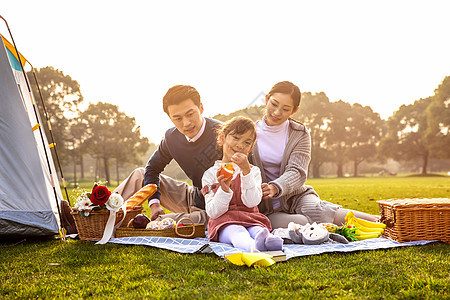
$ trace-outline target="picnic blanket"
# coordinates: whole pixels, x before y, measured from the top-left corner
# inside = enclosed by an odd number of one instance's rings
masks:
[[[160,248],[182,253],[213,253],[222,257],[229,254],[244,252],[242,249],[235,248],[228,244],[214,242],[210,242],[208,238],[183,239],[179,238],[161,237],[124,237],[122,238],[116,238],[109,240],[110,243],[130,245],[142,245]],[[313,255],[332,252],[349,252],[365,250],[371,250],[410,246],[423,245],[437,241],[418,241],[401,243],[382,237],[378,238],[370,239],[354,242],[347,244],[333,244],[311,245],[287,244],[282,247],[286,255],[286,259],[302,256]]]

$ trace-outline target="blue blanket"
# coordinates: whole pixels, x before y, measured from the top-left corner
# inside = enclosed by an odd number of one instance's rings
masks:
[[[219,256],[224,256],[228,254],[244,252],[241,249],[235,248],[228,244],[214,242],[210,242],[208,238],[183,239],[179,238],[159,237],[126,237],[110,239],[109,243],[132,245],[142,245],[160,248],[182,253],[214,253]],[[306,245],[290,244],[282,246],[287,259],[295,257],[333,252],[348,252],[364,250],[384,249],[398,247],[422,245],[437,241],[419,241],[400,243],[386,238],[380,237],[380,238],[364,240],[347,244],[336,244]]]

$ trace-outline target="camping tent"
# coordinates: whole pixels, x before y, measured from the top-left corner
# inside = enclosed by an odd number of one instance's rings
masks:
[[[49,145],[35,106],[33,97],[23,70],[26,61],[2,35],[0,41],[0,238],[5,237],[37,236],[58,234],[60,226],[60,220],[58,203],[62,200],[62,196]]]

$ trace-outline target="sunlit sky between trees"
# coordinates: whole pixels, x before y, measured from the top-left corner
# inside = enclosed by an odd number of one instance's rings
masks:
[[[450,46],[448,13],[450,9],[450,1],[167,1],[3,1],[0,13],[8,22],[19,50],[37,68],[53,66],[79,82],[85,100],[91,102],[103,101],[118,105],[127,115],[135,117],[143,135],[156,144],[172,124],[162,109],[162,99],[167,89],[176,84],[188,84],[197,88],[204,104],[204,116],[213,116],[220,113],[227,114],[254,104],[262,104],[263,95],[278,81],[288,80],[298,84],[303,92],[325,92],[331,101],[343,101],[368,105],[386,119],[403,104],[411,104],[416,100],[430,96],[446,76],[450,75]],[[9,39],[5,25],[0,23],[0,32]]]

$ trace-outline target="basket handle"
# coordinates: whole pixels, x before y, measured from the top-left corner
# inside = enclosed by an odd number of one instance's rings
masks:
[[[189,217],[184,217],[178,221],[176,226],[175,227],[175,232],[177,236],[188,238],[194,236],[195,232],[195,225],[192,219],[188,218]],[[178,225],[182,220],[186,220],[189,221],[192,225],[192,233],[190,234],[182,234],[178,232]]]
[[[380,222],[386,224],[387,229],[388,228],[392,228],[394,226],[395,222],[395,210],[393,210],[393,220],[389,218],[385,215],[384,210],[383,211],[382,209],[381,214]]]
[[[128,222],[126,227],[131,228],[133,228],[133,225],[132,225],[134,218],[133,218],[128,221],[130,222]]]

